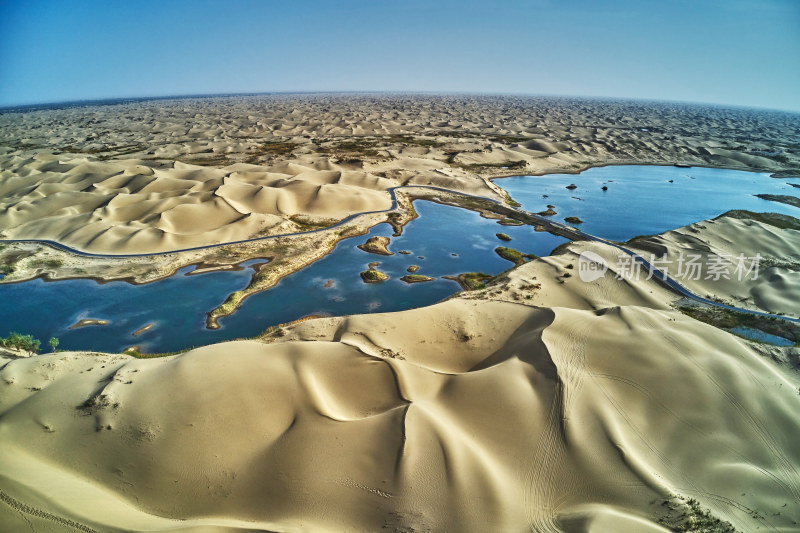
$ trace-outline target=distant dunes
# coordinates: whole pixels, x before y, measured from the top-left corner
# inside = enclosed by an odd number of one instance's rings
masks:
[[[503,200],[504,194],[486,178],[499,176],[577,171],[596,165],[641,163],[705,165],[776,172],[800,167],[800,160],[791,147],[800,143],[794,115],[703,107],[599,100],[487,96],[353,95],[276,95],[272,96],[159,100],[95,107],[0,113],[0,230],[6,238],[53,239],[85,251],[118,253],[157,252],[299,230],[292,217],[329,222],[360,212],[388,208],[390,200],[386,188],[401,185],[431,185]],[[749,131],[746,139],[730,132]]]
[[[82,250],[97,252],[155,252],[249,238],[259,235],[294,230],[288,217],[298,214],[327,219],[340,219],[353,213],[390,208],[391,200],[386,190],[397,182],[360,171],[342,170],[318,170],[297,164],[283,165],[277,173],[242,164],[222,169],[192,166],[178,162],[171,166],[150,167],[135,160],[90,162],[86,159],[39,155],[29,159],[7,155],[0,157],[0,164],[9,177],[0,182],[0,193],[6,206],[0,217],[0,227],[7,228],[6,237],[52,239]]]

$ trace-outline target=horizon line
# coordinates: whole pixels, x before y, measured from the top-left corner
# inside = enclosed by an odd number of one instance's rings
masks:
[[[275,91],[255,91],[208,93],[180,93],[165,95],[133,96],[119,96],[66,100],[0,105],[0,113],[37,111],[52,108],[65,108],[86,106],[115,105],[147,101],[216,98],[281,95],[291,96],[314,95],[417,95],[440,96],[479,96],[545,98],[563,99],[608,100],[623,102],[636,102],[656,104],[676,104],[702,107],[707,106],[727,109],[800,114],[800,109],[786,109],[737,104],[664,99],[641,97],[580,95],[512,92],[469,91],[390,90],[277,90]]]

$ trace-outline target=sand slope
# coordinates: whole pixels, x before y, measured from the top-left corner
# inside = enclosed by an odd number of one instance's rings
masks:
[[[32,517],[52,531],[66,530],[65,519],[95,530],[167,530],[210,525],[281,531],[443,531],[661,531],[656,520],[670,514],[663,501],[673,492],[693,498],[742,530],[792,530],[800,503],[800,455],[794,441],[799,431],[797,379],[768,364],[735,337],[675,313],[634,306],[590,311],[563,308],[539,309],[511,303],[453,300],[427,308],[399,313],[310,321],[299,325],[285,341],[267,345],[251,341],[224,343],[161,360],[133,360],[123,356],[63,353],[6,361],[0,372],[2,521],[21,524]]]
[[[737,306],[800,317],[800,230],[777,227],[757,220],[736,218],[724,215],[715,219],[696,223],[656,236],[636,240],[630,243],[631,248],[637,250],[646,258],[667,256],[667,270],[687,288],[700,296],[717,298]],[[695,256],[703,268],[697,275],[684,264],[683,274],[679,275],[679,260],[682,256],[687,262],[690,256]],[[723,265],[720,275],[709,269],[712,264],[721,261]]]
[[[596,243],[572,243],[563,254],[525,264],[487,288],[430,307],[397,313],[308,320],[263,341],[227,342],[160,359],[140,360],[121,355],[65,352],[22,358],[0,350],[0,531],[422,531],[665,532],[694,513],[681,498],[689,498],[741,531],[800,531],[800,401],[798,372],[763,357],[764,349],[671,309],[675,296],[649,280],[615,279],[613,270],[592,284],[577,278],[577,254],[590,249],[614,265],[616,250]],[[799,162],[788,146],[800,142],[797,115],[688,106],[511,97],[309,96],[161,101],[0,114],[0,232],[3,238],[47,238],[86,250],[112,253],[153,252],[297,230],[303,221],[329,222],[356,212],[390,207],[387,187],[426,184],[502,198],[488,176],[581,169],[597,163],[687,163],[775,171]],[[631,244],[643,252],[760,253],[771,261],[753,283],[686,283],[691,289],[775,312],[796,312],[798,233],[752,221],[720,218]],[[797,362],[797,348],[775,348],[785,361]],[[762,154],[785,148],[786,163]],[[747,145],[730,142],[747,131]]]

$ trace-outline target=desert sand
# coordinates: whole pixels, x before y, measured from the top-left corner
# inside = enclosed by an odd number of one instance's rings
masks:
[[[679,497],[696,499],[704,509],[742,530],[795,530],[800,492],[796,436],[800,428],[797,372],[772,364],[742,339],[668,309],[653,281],[632,285],[609,276],[600,292],[624,304],[611,306],[584,293],[581,306],[548,308],[513,302],[515,295],[568,289],[543,272],[570,257],[565,254],[515,269],[506,287],[488,288],[489,298],[456,298],[432,307],[392,314],[314,319],[285,330],[283,337],[212,345],[165,359],[137,360],[126,356],[68,352],[5,360],[0,375],[3,521],[23,527],[28,520],[39,531],[62,531],[77,523],[86,531],[142,530],[407,531],[559,531],[662,531],[693,515]],[[538,290],[519,283],[535,276],[545,288]]]
[[[522,264],[479,291],[469,291],[434,306],[397,313],[313,319],[273,330],[261,339],[223,343],[160,359],[141,360],[122,355],[64,352],[25,358],[6,353],[0,364],[0,473],[0,516],[5,524],[43,531],[243,531],[670,531],[684,524],[710,523],[715,529],[797,531],[800,518],[800,455],[794,441],[800,430],[798,348],[764,347],[688,317],[670,305],[678,298],[651,279],[617,279],[613,270],[593,284],[572,277],[579,252],[589,249],[611,261],[618,250],[600,243],[575,242],[555,255]],[[680,230],[654,238],[671,253],[717,246],[741,219],[725,217],[695,225],[694,240],[679,241]],[[800,232],[752,220],[736,229],[745,243],[757,238],[766,257],[800,250]]]
[[[676,275],[679,256],[696,255],[700,264],[709,265],[714,261],[713,257],[722,258],[726,262],[725,275],[718,277],[705,271],[699,276],[680,276],[681,284],[696,294],[740,307],[771,313],[799,317],[800,312],[800,250],[797,246],[800,235],[800,226],[794,220],[791,228],[780,227],[787,217],[772,215],[778,226],[749,218],[746,212],[733,212],[731,216],[722,215],[713,220],[703,221],[653,237],[633,240],[630,247],[646,257],[666,257]],[[757,270],[750,270],[757,254],[759,258]],[[741,273],[735,272],[741,256],[743,260]]]
[[[486,179],[495,176],[581,170],[599,164],[687,164],[770,171],[796,167],[800,160],[788,147],[798,142],[795,115],[660,104],[511,97],[461,97],[304,95],[144,101],[106,106],[73,107],[0,113],[0,237],[10,239],[50,239],[87,252],[118,254],[161,252],[298,231],[308,224],[328,225],[351,214],[390,208],[388,188],[403,185],[432,185],[503,200],[502,191]],[[786,147],[787,151],[776,156],[755,155]],[[748,132],[747,142],[740,140],[742,130]]]
[[[685,526],[715,531],[800,531],[800,395],[799,350],[752,342],[688,316],[676,306],[680,297],[653,280],[615,277],[616,249],[603,243],[579,241],[507,271],[480,290],[462,292],[434,306],[394,313],[312,319],[271,329],[257,339],[222,343],[155,360],[83,351],[27,356],[0,348],[0,522],[8,531],[471,531],[666,532]],[[82,250],[120,254],[162,251],[314,228],[317,234],[244,244],[243,251],[186,252],[126,261],[131,270],[35,244],[9,245],[25,276],[108,274],[124,277],[167,275],[176,265],[200,263],[208,269],[250,257],[270,257],[265,284],[326,252],[337,240],[389,218],[387,213],[365,215],[343,229],[323,229],[352,213],[389,208],[389,186],[426,184],[505,200],[490,176],[572,170],[596,164],[676,162],[775,171],[794,165],[750,153],[797,141],[792,116],[674,106],[548,99],[312,96],[137,102],[112,106],[0,114],[0,230],[7,239],[52,239]],[[800,230],[751,217],[726,216],[629,243],[644,253],[760,253],[765,259],[759,279],[742,284],[699,281],[690,289],[751,308],[797,315]],[[578,255],[588,249],[613,266],[601,279],[588,284],[577,278]],[[411,216],[407,200],[400,199],[395,223]],[[745,132],[753,137],[743,149],[736,142]]]
[[[273,286],[283,277],[325,256],[342,238],[362,234],[382,220],[399,227],[415,214],[403,188],[397,192],[398,205],[390,212],[358,214],[391,208],[390,188],[426,185],[508,202],[507,194],[490,179],[509,175],[577,172],[593,166],[615,164],[682,164],[785,173],[800,167],[798,126],[796,114],[673,104],[499,96],[345,95],[314,94],[134,101],[109,105],[0,111],[0,239],[51,240],[84,252],[126,257],[85,257],[37,243],[0,245],[0,268],[5,282],[88,277],[144,283],[174,274],[180,267],[227,268],[253,258],[269,259],[247,289],[237,292],[208,314],[208,326],[237,309],[245,297]],[[272,236],[248,245],[224,246],[220,244]]]

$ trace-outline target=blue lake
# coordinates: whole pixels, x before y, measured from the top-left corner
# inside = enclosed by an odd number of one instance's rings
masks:
[[[788,347],[789,346],[794,346],[794,342],[786,338],[766,333],[762,331],[744,326],[730,328],[728,331],[749,339],[778,346]]]
[[[177,351],[198,345],[257,335],[268,327],[312,314],[341,315],[402,310],[432,304],[460,290],[457,284],[440,276],[479,270],[494,275],[512,266],[493,252],[496,246],[507,245],[527,253],[546,255],[566,239],[524,227],[503,226],[467,210],[417,200],[414,205],[421,216],[404,227],[403,236],[393,237],[389,248],[395,256],[372,255],[355,247],[371,236],[391,236],[392,228],[386,223],[372,228],[368,235],[344,240],[325,258],[280,281],[276,287],[248,298],[236,313],[220,320],[220,330],[205,329],[205,315],[234,291],[245,288],[253,272],[249,266],[264,260],[249,261],[243,270],[186,275],[193,267],[186,267],[170,278],[138,287],[124,282],[99,283],[89,280],[46,282],[40,280],[0,286],[0,337],[12,331],[32,334],[44,344],[51,335],[60,338],[59,349],[85,349],[114,352],[136,344],[147,352]],[[751,196],[758,193],[798,195],[788,182],[763,174],[712,169],[641,166],[618,166],[591,169],[581,174],[504,178],[496,181],[529,211],[540,211],[553,204],[560,220],[567,216],[580,216],[584,231],[615,240],[626,240],[636,235],[658,233],[717,215],[730,209],[778,212],[800,217],[800,209]],[[392,278],[380,284],[363,284],[359,275],[372,262],[380,262],[378,268]],[[418,273],[436,278],[430,282],[409,285],[400,280],[409,265],[419,265]],[[109,325],[67,329],[83,317],[109,320]],[[155,327],[135,338],[131,333],[151,322]],[[508,245],[494,235],[502,231],[513,239]],[[578,186],[574,191],[564,188],[572,182]],[[410,251],[410,255],[399,254],[400,249]]]
[[[770,178],[769,174],[696,167],[682,168],[667,166],[611,166],[590,169],[580,174],[553,174],[542,176],[523,176],[498,179],[494,182],[503,188],[528,211],[543,212],[550,203],[558,214],[553,219],[563,222],[566,216],[576,216],[584,222],[576,226],[585,232],[612,240],[625,241],[637,235],[657,234],[705,219],[713,218],[731,209],[741,209],[759,212],[775,212],[800,217],[800,209],[785,204],[756,198],[754,194],[777,194],[800,196],[800,190],[788,184],[800,181]],[[578,186],[573,190],[565,189],[570,183]]]
[[[356,247],[372,236],[392,236],[393,229],[387,224],[375,225],[367,235],[341,241],[333,252],[302,270],[282,280],[272,289],[249,297],[234,315],[220,320],[220,330],[205,329],[205,314],[225,300],[228,294],[246,287],[253,272],[249,267],[239,271],[220,271],[187,276],[193,267],[186,267],[170,278],[137,287],[125,282],[98,283],[90,280],[73,280],[46,282],[40,280],[0,286],[0,335],[5,336],[11,331],[32,334],[44,344],[51,335],[60,338],[59,349],[88,349],[102,351],[119,351],[134,344],[149,352],[177,351],[193,346],[256,335],[272,325],[291,321],[310,314],[341,315],[402,310],[432,304],[460,290],[458,284],[439,277],[480,270],[494,275],[513,266],[494,252],[494,248],[505,244],[494,235],[502,231],[513,239],[508,245],[536,255],[547,255],[565,239],[524,226],[502,226],[471,211],[418,200],[415,205],[420,217],[407,225],[400,237],[393,237],[389,249],[394,252],[411,251],[410,255],[381,256],[362,251]],[[371,262],[380,262],[378,269],[391,276],[387,282],[366,285],[359,275]],[[400,280],[410,265],[419,265],[419,274],[435,277],[434,281],[410,285]],[[83,317],[110,320],[108,325],[67,329]],[[131,334],[148,323],[155,323],[154,328],[136,337]],[[242,266],[248,266],[264,260],[253,260]]]

